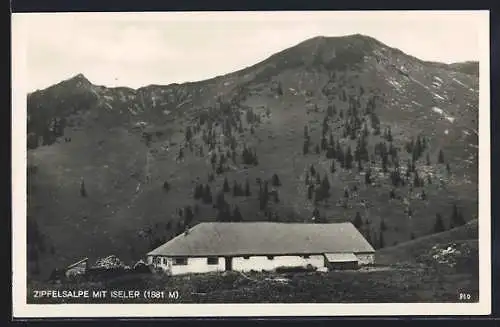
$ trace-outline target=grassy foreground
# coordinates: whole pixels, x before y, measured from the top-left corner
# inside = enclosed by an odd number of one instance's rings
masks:
[[[246,274],[235,272],[200,274],[181,276],[168,276],[160,274],[131,273],[117,277],[92,281],[86,280],[60,283],[30,282],[28,288],[28,303],[378,303],[427,302],[477,302],[479,298],[478,240],[468,239],[468,233],[475,228],[469,224],[458,229],[435,235],[432,241],[442,240],[442,243],[434,243],[429,239],[412,241],[407,244],[385,249],[377,253],[378,260],[382,263],[389,258],[393,260],[393,264],[378,264],[355,271],[305,272],[294,273],[254,272]],[[108,296],[104,298],[89,297],[85,298],[34,298],[37,290],[89,290],[108,290]],[[138,291],[139,295],[132,299],[112,298],[109,293],[120,290],[125,291]],[[146,289],[163,295],[156,298],[149,298],[143,294]],[[449,236],[455,237],[460,233],[466,238],[445,242]],[[452,255],[445,251],[451,246],[456,250]],[[400,254],[406,252],[405,260]]]
[[[243,275],[238,273],[193,275],[188,277],[173,277],[150,275],[128,276],[105,282],[56,285],[45,285],[37,283],[30,285],[28,303],[160,303],[309,303],[340,303],[435,302],[460,302],[459,293],[470,294],[471,298],[467,301],[478,301],[478,277],[469,272],[424,267],[420,268],[408,266],[395,268],[391,267],[374,267],[370,270],[355,272],[351,271],[322,273],[298,273],[291,275],[280,275],[263,273]],[[140,290],[141,294],[137,299],[94,299],[34,299],[34,290],[49,289],[77,289],[96,290],[102,289],[113,290]],[[164,298],[148,300],[142,294],[143,290],[165,290]],[[172,298],[168,296],[169,292],[176,292]]]

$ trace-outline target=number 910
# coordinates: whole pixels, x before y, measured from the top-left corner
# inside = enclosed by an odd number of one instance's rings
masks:
[[[471,295],[468,293],[459,293],[459,300],[471,300]]]

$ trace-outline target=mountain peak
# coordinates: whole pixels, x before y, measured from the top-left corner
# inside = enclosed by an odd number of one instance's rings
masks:
[[[315,49],[315,51],[322,49],[328,51],[335,49],[355,48],[362,52],[368,51],[379,46],[384,46],[384,44],[376,39],[372,37],[362,34],[356,34],[347,35],[339,36],[327,36],[321,35],[313,37],[302,42],[297,45],[297,47],[303,49],[307,49],[306,52],[310,49]]]
[[[353,35],[331,36],[319,35],[308,39],[294,46],[274,55],[270,59],[276,64],[278,62],[283,66],[298,66],[303,64],[308,65],[314,65],[319,63],[325,65],[334,70],[339,69],[343,69],[348,66],[355,65],[362,63],[365,55],[384,45],[384,44],[371,37],[361,34],[351,34]]]
[[[317,42],[325,42],[346,41],[357,41],[372,42],[381,43],[381,42],[374,38],[370,36],[364,34],[356,33],[357,34],[353,34],[338,36],[329,36],[319,35],[306,40],[302,43],[307,43],[316,41]]]
[[[68,80],[75,81],[76,81],[88,83],[90,84],[90,81],[85,77],[83,73],[79,73],[77,74]]]
[[[75,87],[79,88],[84,87],[89,87],[93,84],[81,73],[78,73],[72,77],[65,80],[60,83],[59,84],[59,85],[67,87]]]

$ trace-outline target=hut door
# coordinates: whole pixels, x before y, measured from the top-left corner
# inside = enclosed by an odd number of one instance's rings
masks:
[[[225,257],[225,270],[227,271],[231,271],[232,269],[232,257]]]

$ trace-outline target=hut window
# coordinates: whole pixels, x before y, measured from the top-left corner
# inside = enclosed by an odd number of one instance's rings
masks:
[[[179,258],[175,258],[174,263],[174,265],[187,265],[187,261],[188,261],[186,257],[177,257]]]
[[[248,260],[249,258],[250,260],[250,256],[243,256],[243,258]]]
[[[267,256],[268,260],[273,260],[274,258],[274,256]]]
[[[210,265],[217,265],[219,262],[218,257],[208,257],[207,260],[207,264]]]
[[[303,255],[304,260],[305,259],[309,259],[311,257],[308,255]]]
[[[167,258],[163,258],[162,261],[164,265],[166,265],[168,261],[168,259]]]

